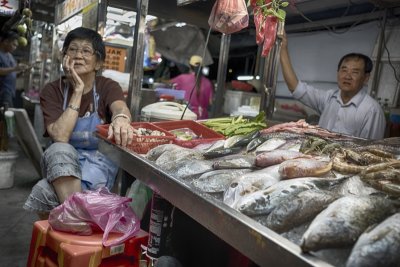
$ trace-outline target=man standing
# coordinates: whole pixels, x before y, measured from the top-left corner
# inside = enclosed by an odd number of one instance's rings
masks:
[[[27,70],[28,66],[25,64],[17,64],[12,54],[11,54],[18,46],[18,40],[19,36],[16,32],[11,31],[7,32],[2,32],[0,36],[0,106],[3,106],[7,103],[9,107],[13,107],[13,104],[16,92],[16,79],[17,73]]]
[[[383,111],[379,104],[368,94],[366,86],[369,79],[373,64],[370,58],[365,55],[357,53],[351,53],[344,56],[339,61],[337,73],[337,78],[338,88],[330,90],[319,90],[301,81],[299,81],[293,69],[289,55],[286,34],[282,38],[282,44],[280,56],[280,60],[283,76],[288,87],[294,98],[315,110],[320,115],[319,126],[331,131],[368,139],[380,139],[384,137],[386,121]]]

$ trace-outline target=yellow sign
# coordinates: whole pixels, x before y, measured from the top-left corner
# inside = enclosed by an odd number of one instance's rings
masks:
[[[93,3],[97,3],[97,0],[65,0],[65,1],[61,3],[56,6],[56,23],[60,23],[75,14],[79,12],[86,7]]]
[[[127,52],[125,48],[114,47],[112,46],[106,45],[106,57],[104,65],[105,70],[106,69],[117,70],[115,71],[125,72],[125,66],[126,56]]]

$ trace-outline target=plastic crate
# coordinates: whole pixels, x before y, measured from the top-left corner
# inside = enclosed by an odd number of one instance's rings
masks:
[[[152,123],[146,122],[132,122],[131,124],[134,129],[143,128],[153,130],[157,130],[164,133],[166,136],[139,136],[135,135],[131,144],[127,146],[127,148],[137,153],[141,154],[145,154],[151,149],[159,145],[164,144],[172,143],[176,136],[166,130],[161,128],[157,126]],[[102,125],[98,125],[97,130],[100,135],[106,138],[108,134],[109,123]]]
[[[188,128],[192,130],[198,137],[197,139],[187,140],[181,140],[177,138],[174,138],[173,143],[174,143],[180,146],[188,148],[192,148],[198,145],[215,141],[225,139],[225,136],[195,121],[191,120],[180,120],[176,121],[169,121],[155,122],[153,123],[164,130],[169,131],[182,128]]]

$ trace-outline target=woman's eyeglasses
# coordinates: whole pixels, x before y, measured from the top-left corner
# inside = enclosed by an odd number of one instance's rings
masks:
[[[66,51],[66,53],[70,56],[76,56],[78,52],[81,52],[81,55],[86,58],[91,57],[96,52],[92,49],[88,48],[84,48],[80,49],[76,47],[68,47]]]

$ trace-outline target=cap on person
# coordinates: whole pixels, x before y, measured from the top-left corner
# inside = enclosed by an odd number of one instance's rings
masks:
[[[198,66],[202,64],[202,57],[201,57],[197,55],[193,55],[190,59],[189,64],[192,66]]]

